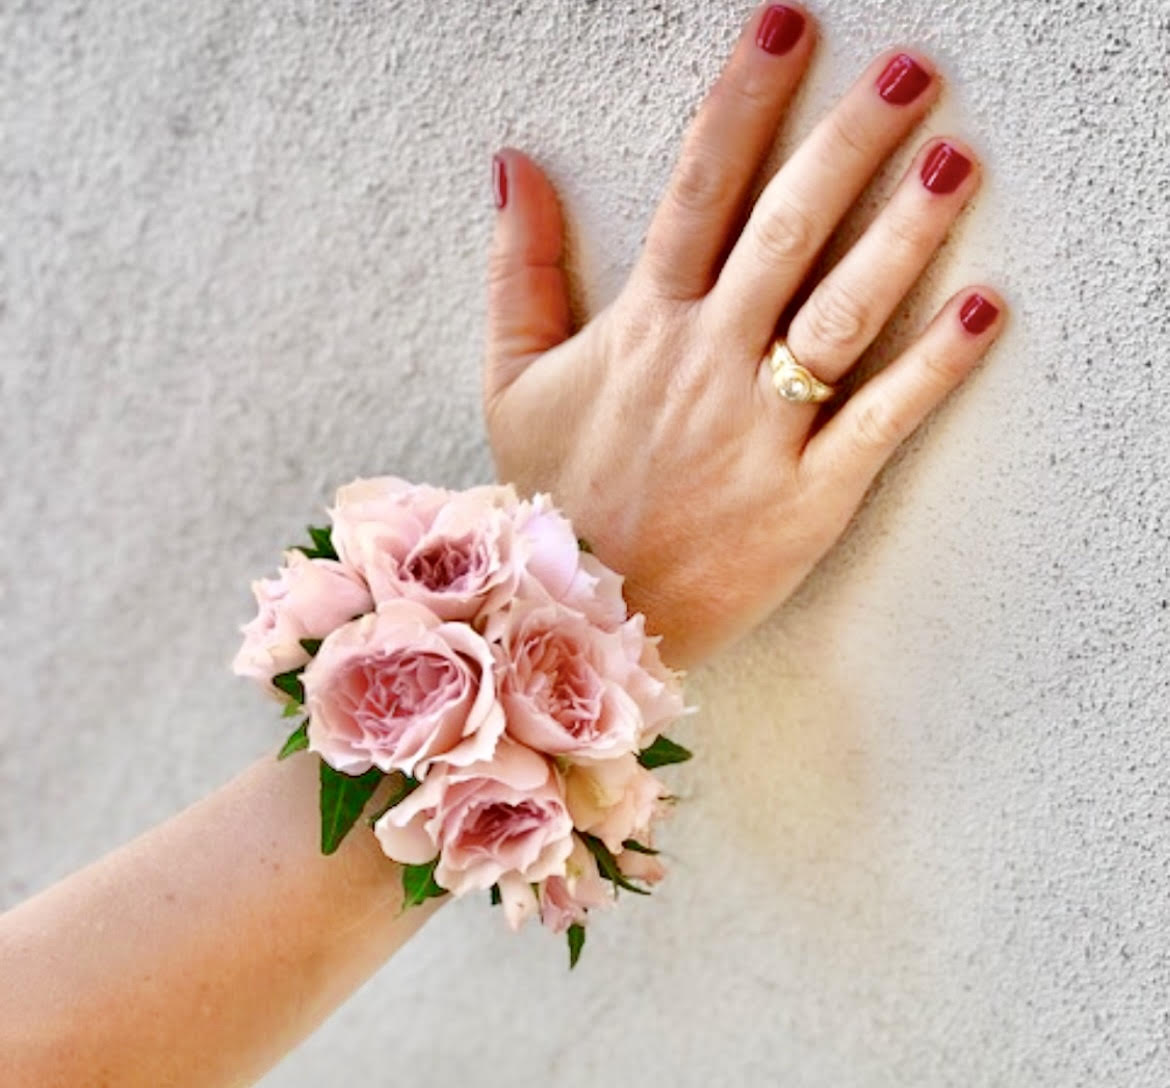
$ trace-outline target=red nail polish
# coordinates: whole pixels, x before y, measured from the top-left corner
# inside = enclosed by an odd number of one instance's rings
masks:
[[[965,301],[960,310],[959,319],[961,323],[968,332],[977,335],[985,331],[995,320],[999,313],[999,308],[977,293],[972,295]]]
[[[773,5],[767,9],[762,18],[757,32],[756,41],[760,48],[771,55],[781,55],[790,51],[801,37],[805,24],[805,18],[798,10],[782,5]]]
[[[940,195],[954,192],[968,175],[973,167],[971,161],[954,147],[947,143],[939,143],[929,154],[923,163],[920,176],[923,184],[929,191]]]
[[[494,155],[492,161],[492,180],[495,205],[497,209],[502,209],[506,206],[508,195],[508,181],[505,161],[498,155]]]
[[[911,57],[906,54],[899,54],[888,63],[876,82],[877,91],[885,101],[895,105],[904,105],[910,103],[924,91],[931,81],[931,75]]]

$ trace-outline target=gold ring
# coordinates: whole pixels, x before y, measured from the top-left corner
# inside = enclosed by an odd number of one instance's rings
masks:
[[[767,359],[772,372],[772,383],[780,397],[789,402],[801,404],[817,404],[829,400],[835,393],[835,388],[820,381],[805,367],[799,363],[783,339],[777,338],[770,349]]]

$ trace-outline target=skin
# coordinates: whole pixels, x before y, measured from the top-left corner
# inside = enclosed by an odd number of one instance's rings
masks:
[[[966,332],[956,315],[970,288],[949,301],[908,351],[849,398],[832,416],[780,400],[759,361],[826,238],[886,156],[911,132],[938,94],[938,81],[912,105],[894,108],[876,97],[872,83],[889,55],[878,58],[769,183],[739,232],[744,200],[813,49],[813,20],[792,52],[777,58],[756,47],[757,11],[693,124],[640,258],[621,297],[572,336],[561,263],[562,227],[555,195],[540,170],[517,150],[503,152],[510,198],[498,218],[490,266],[490,344],[485,369],[485,412],[500,476],[527,490],[550,490],[600,557],[626,574],[630,606],[645,611],[672,664],[696,664],[750,629],[793,590],[835,540],[888,455],[974,366],[1000,330],[1006,308],[997,292],[978,286],[1001,316],[978,336]],[[360,829],[330,858],[318,853],[315,759],[303,755],[280,763],[269,757],[163,825],[0,916],[0,1041],[5,1083],[15,1086],[250,1084],[312,1030],[421,926],[437,903],[401,912],[400,871]],[[977,167],[951,196],[932,196],[917,181],[923,147],[897,192],[860,241],[797,308],[786,333],[795,355],[828,383],[845,374],[903,297],[980,181]]]
[[[625,575],[629,606],[647,614],[648,628],[664,636],[663,654],[678,667],[700,662],[751,630],[789,596],[841,534],[872,481],[894,450],[973,368],[1001,329],[1007,309],[1000,295],[985,284],[965,288],[948,301],[913,345],[824,420],[824,409],[785,402],[776,394],[762,358],[823,245],[878,168],[924,116],[941,92],[937,77],[912,105],[894,106],[879,97],[873,83],[891,57],[908,51],[930,72],[930,60],[910,50],[891,50],[876,59],[769,182],[739,232],[744,200],[814,47],[811,18],[800,42],[786,56],[769,56],[754,43],[762,9],[750,19],[723,74],[698,112],[635,269],[617,300],[572,336],[562,267],[562,221],[554,193],[538,167],[518,151],[504,151],[510,193],[497,222],[490,268],[491,321],[485,383],[485,414],[500,477],[553,495],[600,558]],[[825,383],[844,377],[896,309],[981,181],[978,160],[968,144],[947,136],[974,166],[954,194],[933,195],[919,181],[920,164],[940,139],[923,144],[892,198],[849,253],[820,281],[792,318],[786,336],[795,356]],[[987,330],[972,336],[957,319],[961,304],[975,291],[1000,309]]]

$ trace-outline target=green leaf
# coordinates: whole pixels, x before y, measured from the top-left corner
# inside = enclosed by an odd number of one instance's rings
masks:
[[[323,639],[303,639],[299,640],[301,647],[311,656],[315,656],[319,649],[322,643]]]
[[[300,550],[308,559],[321,559],[338,560],[338,555],[332,544],[331,537],[331,532],[330,528],[309,526],[307,529],[312,545],[294,545],[295,550]]]
[[[576,966],[585,943],[585,928],[581,925],[577,923],[570,925],[566,933],[570,959],[570,970]]]
[[[641,854],[653,856],[657,855],[660,851],[648,847],[640,843],[633,839],[628,839],[623,842],[623,847],[628,850]]]
[[[372,768],[360,776],[352,776],[340,773],[322,760],[320,764],[320,789],[321,847],[322,853],[328,855],[334,853],[357,819],[384,776],[381,770]]]
[[[666,765],[684,762],[691,759],[694,755],[689,750],[664,736],[659,736],[649,747],[641,751],[638,757],[638,761],[644,768],[651,769]]]
[[[278,760],[282,760],[298,751],[308,748],[308,740],[307,733],[308,719],[305,719],[288,737],[278,755]]]
[[[412,906],[419,905],[427,899],[447,895],[447,890],[438,885],[433,874],[438,862],[438,856],[429,862],[415,865],[407,865],[403,867],[404,909]]]
[[[285,706],[282,712],[282,718],[290,718],[298,716],[302,711],[302,707],[296,702],[290,701]]]
[[[305,695],[303,685],[300,679],[301,668],[273,676],[272,683],[274,687],[286,694],[298,704],[303,704]]]
[[[614,885],[636,894],[649,895],[649,891],[633,884],[622,874],[614,856],[602,840],[593,835],[586,833],[580,833],[580,837],[597,861],[600,872],[603,876],[611,881]]]
[[[492,884],[490,891],[490,901],[492,906],[497,906],[501,904],[502,900],[501,892],[498,884]]]
[[[577,543],[580,551],[589,554],[593,554],[593,550],[588,541],[582,538],[578,538]]]
[[[323,559],[338,560],[338,554],[333,546],[331,538],[331,530],[326,527],[320,527],[308,526],[308,532],[317,552],[317,557]]]
[[[381,809],[368,819],[371,826],[387,812],[394,807],[420,785],[419,781],[407,775],[400,771],[396,771],[392,776],[395,780],[392,784],[390,793],[386,802]]]

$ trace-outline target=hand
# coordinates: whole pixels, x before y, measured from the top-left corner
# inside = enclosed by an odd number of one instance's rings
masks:
[[[919,54],[893,50],[879,57],[774,175],[739,230],[743,203],[814,48],[814,27],[803,11],[775,5],[755,12],[687,134],[682,152],[627,284],[616,301],[572,336],[562,256],[562,223],[555,195],[541,171],[517,150],[502,151],[495,162],[498,217],[490,265],[490,326],[484,385],[487,428],[500,477],[526,491],[550,491],[600,558],[625,575],[629,607],[646,612],[649,629],[664,636],[663,653],[675,666],[694,663],[751,629],[794,590],[841,533],[877,472],[902,440],[971,371],[1001,328],[1005,306],[997,293],[983,286],[959,291],[904,354],[859,389],[820,427],[817,407],[782,400],[762,359],[823,245],[877,169],[929,110],[941,90],[932,64]],[[796,309],[784,334],[797,360],[830,385],[844,377],[898,306],[979,184],[979,167],[969,146],[949,136],[923,145],[889,202],[857,242]]]

